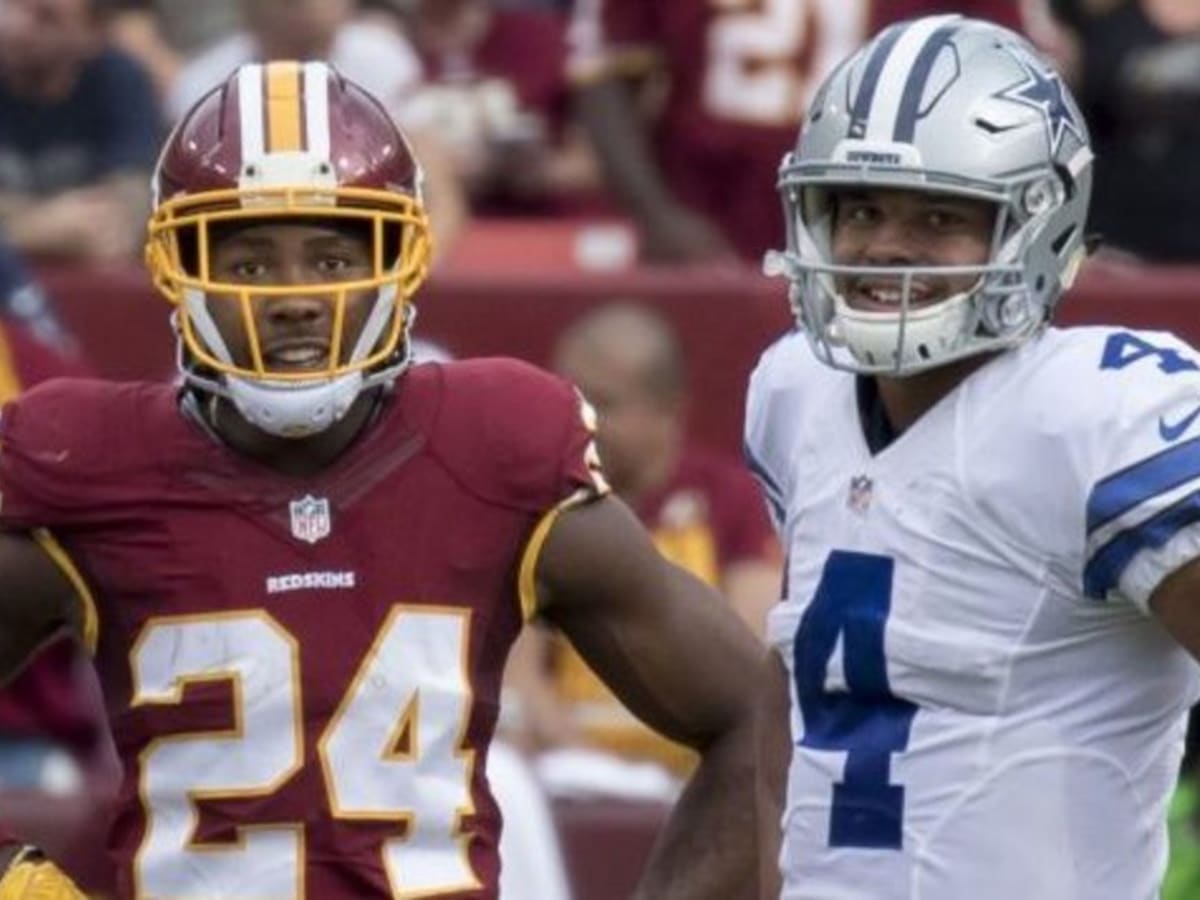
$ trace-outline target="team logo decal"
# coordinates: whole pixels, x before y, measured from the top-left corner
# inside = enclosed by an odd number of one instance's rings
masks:
[[[1083,131],[1066,97],[1066,92],[1060,76],[1045,64],[1020,48],[1008,46],[1007,50],[1026,73],[1026,79],[1005,89],[995,96],[1036,109],[1041,113],[1047,132],[1051,153],[1057,153],[1066,134],[1070,132],[1080,144],[1085,142]]]
[[[329,501],[325,498],[318,498],[311,495],[307,495],[299,499],[290,502],[290,514],[291,532],[296,539],[313,544],[328,536],[331,530],[331,515]]]
[[[855,512],[862,514],[869,509],[873,495],[873,480],[865,475],[859,475],[851,478],[847,500],[847,506]]]

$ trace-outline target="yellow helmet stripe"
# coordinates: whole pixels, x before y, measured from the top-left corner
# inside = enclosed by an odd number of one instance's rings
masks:
[[[267,152],[300,151],[304,149],[303,109],[301,101],[301,66],[295,62],[272,62],[267,64],[265,72],[265,112],[266,116]]]

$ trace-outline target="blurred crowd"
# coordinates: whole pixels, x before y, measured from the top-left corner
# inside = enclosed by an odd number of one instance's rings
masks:
[[[645,3],[640,0],[185,0],[8,0],[0,6],[0,230],[19,253],[91,264],[137,257],[149,202],[148,176],[161,138],[189,105],[243,61],[274,58],[326,58],[380,97],[405,128],[424,163],[434,223],[444,248],[476,217],[559,216],[619,219],[631,225],[642,262],[756,263],[780,241],[780,212],[767,206],[780,157],[793,142],[809,91],[840,59],[883,24],[928,12],[957,11],[992,19],[1024,31],[1060,64],[1086,108],[1100,159],[1094,229],[1112,251],[1164,263],[1200,257],[1200,228],[1183,227],[1200,210],[1200,170],[1192,151],[1200,101],[1200,5],[1167,0],[746,0]]]
[[[28,277],[26,264],[116,265],[134,263],[141,253],[157,147],[189,106],[243,62],[276,58],[327,59],[383,100],[411,140],[425,170],[427,200],[439,245],[446,249],[479,218],[553,217],[626,223],[643,264],[750,267],[783,241],[780,206],[769,202],[781,157],[794,143],[810,91],[839,61],[884,24],[927,13],[957,11],[997,21],[1024,32],[1056,62],[1084,106],[1099,159],[1091,227],[1110,256],[1164,264],[1200,261],[1200,3],[1167,0],[437,0],[0,0],[0,374],[0,393],[81,365],[46,299]],[[619,302],[566,331],[551,363],[583,386],[601,413],[601,443],[615,488],[649,524],[665,553],[720,587],[757,632],[777,585],[780,559],[748,477],[685,440],[686,374],[676,339],[650,308]],[[608,775],[604,788],[669,797],[690,761],[637,727],[551,635],[534,630],[516,658],[508,730],[513,744],[548,760],[540,775],[565,786],[581,779],[565,748],[602,750],[650,770],[587,768]],[[1177,807],[1180,842],[1191,854],[1187,885],[1200,882],[1200,802],[1188,788]],[[9,354],[20,371],[5,380]]]

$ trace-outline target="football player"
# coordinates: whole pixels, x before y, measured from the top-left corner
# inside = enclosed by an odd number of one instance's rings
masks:
[[[768,635],[778,657],[763,743],[765,826],[783,845],[765,868],[783,886],[768,895],[789,898],[1126,900],[1156,896],[1165,858],[1165,807],[1178,771],[1187,708],[1197,699],[1200,577],[1200,354],[1171,335],[1108,327],[1057,329],[1048,322],[1084,257],[1093,158],[1084,121],[1061,79],[1022,38],[996,25],[949,15],[889,27],[840,66],[820,90],[780,175],[789,245],[768,267],[787,276],[799,328],[766,351],[751,380],[746,441],[788,555],[785,598],[770,615]]]
[[[587,660],[641,716],[704,753],[704,761],[642,885],[645,897],[735,897],[754,891],[751,842],[708,842],[719,827],[753,827],[742,790],[751,767],[751,690],[759,658],[753,637],[706,587],[662,561],[632,514],[608,492],[592,444],[592,414],[568,384],[519,362],[498,359],[410,366],[407,336],[430,251],[419,165],[377,100],[323,63],[244,65],[197,103],[169,137],[157,167],[146,259],[156,284],[175,306],[182,380],[179,385],[60,380],[5,407],[1,436],[0,671],[9,671],[41,634],[72,621],[92,648],[126,775],[108,841],[124,898],[493,898],[497,892],[499,814],[483,775],[505,657],[524,620],[539,613],[571,636]]]

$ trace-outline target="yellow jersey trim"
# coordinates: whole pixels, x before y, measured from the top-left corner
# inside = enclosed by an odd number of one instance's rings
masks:
[[[33,538],[59,568],[74,588],[80,607],[84,645],[90,655],[95,653],[99,635],[99,618],[94,596],[76,565],[56,538],[46,528],[37,528],[32,533]]]
[[[607,493],[584,488],[576,492],[544,514],[534,529],[524,549],[519,567],[518,582],[518,594],[523,621],[529,622],[538,612],[538,601],[536,581],[536,568],[545,542],[553,525],[561,513]]]
[[[0,403],[5,403],[17,396],[22,388],[21,381],[16,369],[11,348],[8,337],[4,330],[0,327]]]

